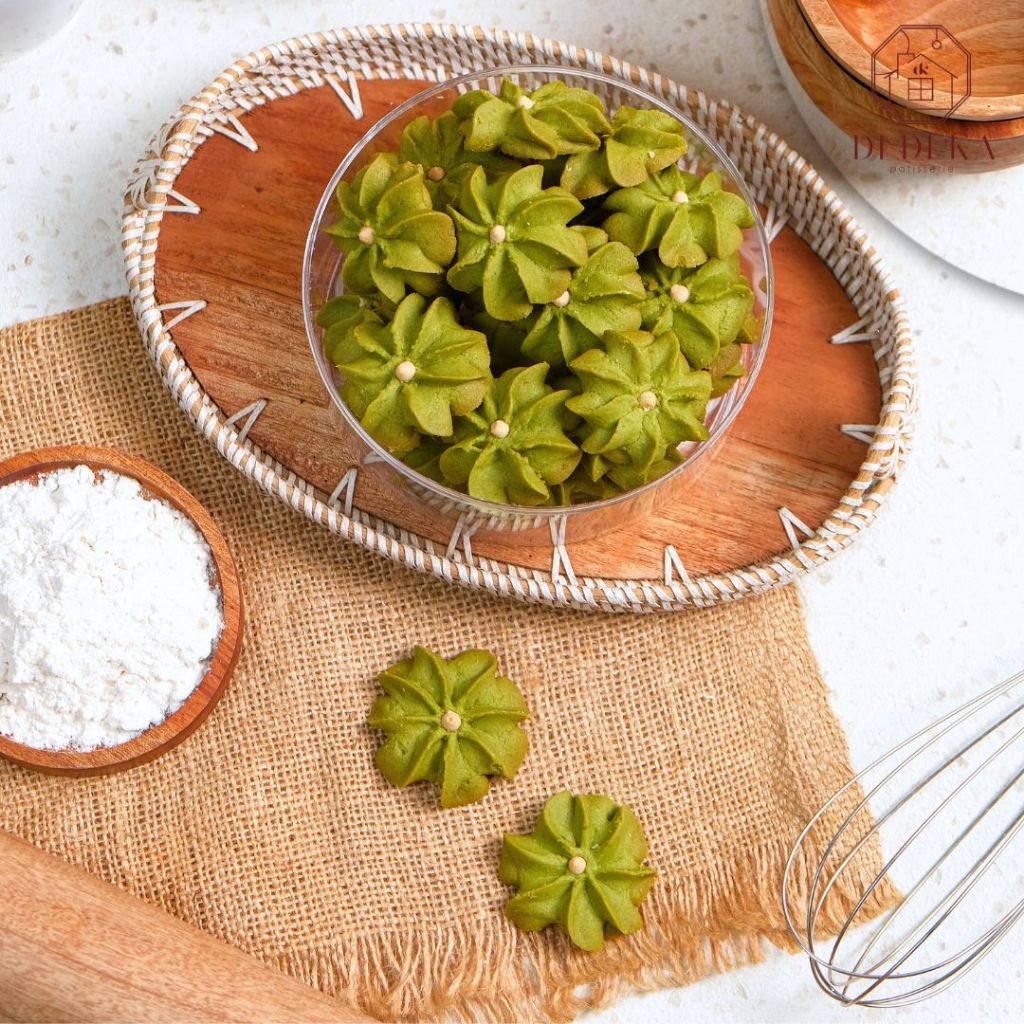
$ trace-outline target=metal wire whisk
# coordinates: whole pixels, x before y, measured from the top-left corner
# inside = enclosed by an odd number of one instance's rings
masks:
[[[783,910],[791,932],[810,959],[813,976],[822,990],[841,1003],[891,1008],[921,1001],[949,987],[982,960],[1024,914],[1021,881],[1024,845],[1012,843],[1024,824],[1024,680],[1023,671],[920,730],[873,763],[834,794],[805,828],[789,857],[783,881]],[[812,873],[808,859],[831,834]],[[894,852],[884,860],[882,842]]]

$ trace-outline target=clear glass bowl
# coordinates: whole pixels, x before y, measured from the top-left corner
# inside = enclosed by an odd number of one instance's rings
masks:
[[[405,489],[444,518],[473,525],[473,533],[518,530],[517,543],[540,544],[586,538],[623,526],[626,521],[645,515],[663,502],[680,497],[680,491],[702,472],[747,399],[765,357],[772,322],[774,280],[768,239],[754,199],[733,162],[693,121],[653,95],[633,85],[603,73],[543,65],[499,67],[460,76],[430,88],[405,101],[374,124],[344,158],[325,189],[311,225],[304,256],[302,290],[305,325],[312,353],[331,399],[368,456],[364,461],[385,466],[392,484]],[[686,461],[653,482],[607,499],[569,506],[539,508],[505,505],[476,499],[417,473],[372,438],[339,395],[340,374],[323,353],[323,330],[315,321],[322,304],[343,291],[340,274],[343,255],[325,229],[336,220],[335,190],[341,180],[351,180],[377,153],[397,151],[402,130],[412,119],[425,114],[436,117],[448,109],[458,95],[478,88],[496,92],[504,77],[531,91],[552,80],[594,92],[604,100],[611,114],[622,105],[661,110],[685,125],[689,148],[680,166],[695,173],[719,172],[724,187],[740,195],[754,212],[754,226],[746,231],[739,258],[755,292],[755,315],[763,318],[761,337],[743,348],[744,376],[722,397],[711,401],[706,422],[710,437],[705,441],[681,446]]]

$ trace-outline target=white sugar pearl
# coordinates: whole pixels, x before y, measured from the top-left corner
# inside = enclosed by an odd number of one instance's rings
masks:
[[[497,439],[504,439],[510,434],[510,425],[504,419],[497,419],[490,424],[490,434]]]
[[[444,729],[450,732],[455,732],[462,726],[462,718],[459,713],[453,710],[448,710],[441,716],[440,723]]]
[[[358,240],[363,244],[367,246],[373,245],[376,239],[375,231],[368,225],[361,228],[358,233]]]
[[[567,866],[569,871],[575,875],[580,875],[585,872],[587,865],[586,861],[583,857],[576,855],[569,859]]]
[[[439,182],[445,178],[446,174],[445,170],[443,167],[435,165],[430,168],[427,172],[427,177],[434,182]]]
[[[516,106],[521,109],[528,110],[534,107],[535,103],[531,98],[525,95],[519,96],[516,101]]]
[[[674,192],[671,197],[673,202],[679,204],[686,204],[689,200],[689,196],[685,190],[680,189]]]
[[[401,382],[406,383],[412,380],[416,373],[416,366],[411,362],[406,360],[401,362],[395,367],[394,376]]]
[[[490,229],[489,236],[490,242],[493,244],[502,244],[506,239],[507,234],[506,229],[503,225],[497,224]]]
[[[658,396],[651,390],[644,390],[638,395],[637,400],[638,405],[644,410],[649,411],[655,408],[658,404]]]
[[[673,301],[679,304],[687,302],[690,296],[690,291],[688,287],[679,283],[671,285],[670,291],[670,295]]]
[[[553,304],[558,307],[563,308],[569,304],[571,296],[568,290],[566,290],[553,300]]]

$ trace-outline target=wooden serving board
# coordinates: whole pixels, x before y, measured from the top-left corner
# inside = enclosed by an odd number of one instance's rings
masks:
[[[156,258],[155,284],[157,304],[205,300],[204,309],[173,326],[173,340],[209,396],[229,416],[263,399],[266,404],[247,435],[273,458],[329,495],[359,454],[319,377],[304,332],[300,295],[302,259],[309,225],[322,192],[344,154],[383,113],[431,83],[405,80],[361,80],[362,118],[356,119],[330,86],[310,88],[239,115],[235,139],[219,133],[206,140],[184,166],[173,189],[201,212],[164,214]],[[785,227],[771,245],[776,277],[775,320],[766,361],[746,405],[703,474],[672,501],[642,521],[569,547],[576,575],[638,579],[662,577],[665,545],[673,545],[691,575],[727,571],[770,559],[791,547],[778,512],[785,507],[814,529],[834,510],[864,461],[866,444],[840,431],[841,424],[877,424],[881,400],[879,376],[870,344],[835,345],[829,339],[859,318],[826,264],[793,232]],[[452,527],[379,476],[360,474],[357,507],[445,545]],[[473,541],[474,555],[543,570],[551,568],[551,548],[517,545],[515,535],[489,535]]]

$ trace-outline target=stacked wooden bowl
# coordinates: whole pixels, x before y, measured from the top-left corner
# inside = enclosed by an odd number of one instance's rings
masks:
[[[884,159],[956,172],[980,172],[1024,163],[1024,4],[1016,0],[975,0],[953,4],[945,0],[765,0],[768,18],[782,54],[797,81],[816,106],[850,138],[851,153],[858,159]]]

